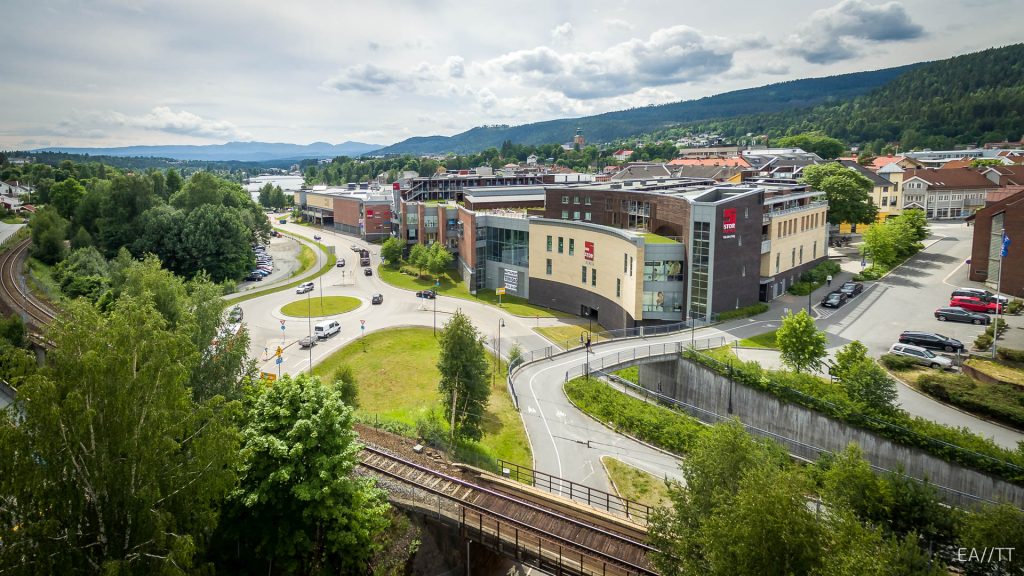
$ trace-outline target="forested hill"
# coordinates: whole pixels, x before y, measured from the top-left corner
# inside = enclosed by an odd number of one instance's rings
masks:
[[[691,124],[694,129],[712,129],[728,135],[741,135],[750,132],[777,136],[792,132],[819,130],[848,143],[861,143],[877,152],[885,143],[898,142],[901,148],[947,148],[957,144],[980,144],[991,141],[1018,140],[1024,135],[1024,44],[1017,44],[924,64],[869,93],[845,102],[831,103],[803,109],[698,122]]]
[[[727,118],[754,113],[767,114],[829,102],[849,100],[886,84],[921,64],[820,78],[795,80],[756,88],[740,90],[694,100],[632,109],[573,119],[563,119],[513,126],[494,126],[478,127],[451,137],[442,136],[414,137],[374,152],[373,154],[404,154],[469,153],[500,146],[506,139],[518,144],[531,145],[570,142],[578,126],[588,142],[601,143],[659,130],[670,126],[715,118]]]

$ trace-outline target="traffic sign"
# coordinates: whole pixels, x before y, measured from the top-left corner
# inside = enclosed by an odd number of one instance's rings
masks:
[[[276,358],[275,362],[277,365],[281,365],[283,362],[283,358],[279,356],[279,357]]]
[[[278,346],[276,350],[275,355],[279,357],[281,356],[283,351],[282,347]]]
[[[283,322],[280,327],[282,331],[285,331],[286,329],[286,327]]]
[[[498,287],[500,288],[496,288],[496,294],[500,295],[504,295],[506,293],[506,289],[503,287]]]
[[[360,320],[361,325],[365,325],[365,323],[366,321],[364,320]]]
[[[276,374],[268,372],[261,372],[261,379],[270,382],[272,382],[276,380]]]

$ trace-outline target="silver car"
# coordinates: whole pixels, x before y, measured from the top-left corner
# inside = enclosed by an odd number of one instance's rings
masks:
[[[897,343],[892,345],[889,350],[890,354],[905,356],[916,360],[918,364],[944,370],[951,368],[953,364],[952,360],[944,356],[937,355],[929,350],[915,345]]]

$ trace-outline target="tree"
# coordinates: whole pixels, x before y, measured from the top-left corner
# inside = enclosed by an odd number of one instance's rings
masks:
[[[65,259],[57,264],[54,269],[54,277],[60,285],[63,293],[70,298],[84,297],[94,302],[106,290],[108,282],[107,278],[108,270],[107,261],[96,248],[90,246],[72,251]]]
[[[0,316],[0,339],[16,347],[25,347],[27,343],[27,333],[24,322],[19,314],[13,314],[5,317]]]
[[[71,239],[71,249],[74,250],[93,246],[92,237],[85,228],[80,226]]]
[[[830,224],[838,224],[843,222],[867,224],[876,221],[878,208],[871,203],[872,182],[854,170],[837,163],[828,163],[804,167],[802,181],[825,193],[829,205],[828,220]]]
[[[868,357],[851,365],[840,378],[840,383],[850,398],[866,408],[877,413],[886,414],[895,412],[898,395],[896,384],[886,371]]]
[[[816,371],[822,366],[822,361],[826,355],[827,340],[825,334],[817,329],[812,319],[804,309],[797,314],[790,313],[782,319],[782,323],[776,334],[776,341],[779,348],[782,362],[797,372]]]
[[[32,236],[32,255],[43,262],[50,264],[55,264],[64,258],[66,249],[64,244],[68,223],[54,208],[48,206],[41,209],[31,218],[30,225]]]
[[[225,280],[242,278],[254,263],[251,246],[251,232],[245,225],[236,210],[222,205],[202,205],[191,212],[185,217],[181,230],[178,272],[190,277],[201,271],[207,272],[214,281],[219,282]]]
[[[343,402],[340,389],[322,384],[318,378],[302,375],[294,378],[287,376],[270,386],[253,388],[246,412],[238,487],[232,493],[219,540],[228,572],[299,574],[347,574],[366,573],[368,562],[381,545],[379,537],[388,524],[386,496],[371,479],[353,474],[360,448],[353,430],[352,409]]]
[[[1004,550],[1002,554],[994,553],[988,558],[989,562],[979,561],[966,562],[963,567],[969,576],[980,576],[992,574],[1024,574],[1024,513],[1019,508],[1007,503],[988,505],[966,516],[959,545],[967,549],[978,551],[995,546],[1012,550],[1012,554]]]
[[[840,140],[826,136],[825,134],[819,131],[814,131],[781,138],[776,141],[774,146],[784,148],[800,148],[806,151],[815,153],[825,159],[832,159],[838,157],[846,151],[846,147]]]
[[[835,359],[829,369],[829,374],[834,377],[841,378],[848,373],[851,367],[860,362],[867,359],[868,350],[861,342],[854,340],[839,350],[835,355]]]
[[[270,195],[269,201],[272,208],[279,210],[286,206],[286,197],[280,186],[275,186]]]
[[[232,424],[236,406],[219,398],[199,403],[192,401],[188,384],[189,367],[200,357],[183,330],[170,328],[149,299],[126,297],[113,302],[106,315],[82,300],[69,302],[46,334],[56,344],[47,356],[47,365],[21,385],[19,396],[20,419],[15,426],[10,413],[0,414],[0,495],[5,506],[0,507],[0,564],[14,573],[188,573],[217,521],[219,503],[235,483],[234,463],[238,436]]]
[[[866,258],[870,256],[873,264],[877,264],[889,268],[897,263],[899,251],[895,229],[886,222],[873,224],[866,229],[863,234],[863,244],[861,248],[862,255]]]
[[[437,276],[444,272],[452,262],[453,258],[452,254],[439,242],[435,242],[430,248],[427,260],[427,268],[432,275]]]
[[[258,203],[262,206],[267,208],[271,207],[271,197],[274,187],[270,182],[266,182],[260,189],[258,192]]]
[[[876,475],[865,458],[861,449],[857,444],[851,443],[842,451],[825,461],[826,469],[821,478],[821,496],[827,506],[848,509],[862,521],[876,523],[885,518],[887,503],[883,480]]]
[[[417,268],[420,275],[422,275],[424,269],[428,267],[429,263],[429,249],[424,245],[416,243],[410,250],[408,261],[410,264]]]
[[[189,212],[203,205],[222,205],[224,201],[224,191],[221,187],[221,180],[209,172],[197,172],[190,177],[181,190],[170,197],[170,204],[179,209]]]
[[[482,435],[481,425],[490,393],[488,376],[489,371],[481,336],[466,315],[458,310],[443,328],[439,341],[440,354],[437,366],[441,376],[439,389],[446,416],[451,418],[454,425],[452,431],[453,437],[479,440]]]
[[[171,168],[166,171],[165,178],[165,193],[166,195],[165,200],[169,199],[182,188],[183,181],[178,171],[173,168]]]
[[[913,230],[913,238],[915,242],[920,242],[926,239],[929,235],[929,228],[925,213],[922,209],[906,209],[897,218],[902,221]]]
[[[1005,162],[998,158],[976,158],[971,160],[969,166],[973,168],[1003,166]]]
[[[382,243],[381,250],[381,257],[390,265],[396,265],[400,262],[404,248],[403,243],[398,237],[390,237]]]
[[[73,216],[79,203],[86,193],[86,189],[74,178],[70,178],[54,185],[50,191],[50,202],[52,205],[62,217],[69,219]]]
[[[347,364],[342,364],[336,371],[333,378],[333,386],[338,389],[340,398],[345,405],[354,409],[359,407],[358,394],[359,391],[354,372],[351,366]]]

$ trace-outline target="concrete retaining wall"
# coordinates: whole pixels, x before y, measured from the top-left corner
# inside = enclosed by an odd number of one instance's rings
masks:
[[[872,433],[848,425],[801,406],[784,402],[765,392],[747,387],[685,358],[674,361],[640,365],[639,380],[643,387],[726,418],[737,417],[744,424],[793,441],[782,443],[796,456],[814,460],[822,450],[837,452],[842,450],[851,442],[858,443],[871,465],[887,470],[899,470],[918,479],[927,479],[940,488],[940,495],[950,504],[967,505],[975,500],[965,495],[971,495],[992,501],[1008,501],[1024,509],[1024,488],[940,459],[916,448],[900,445]],[[698,410],[689,410],[693,415],[706,422],[721,420]]]

